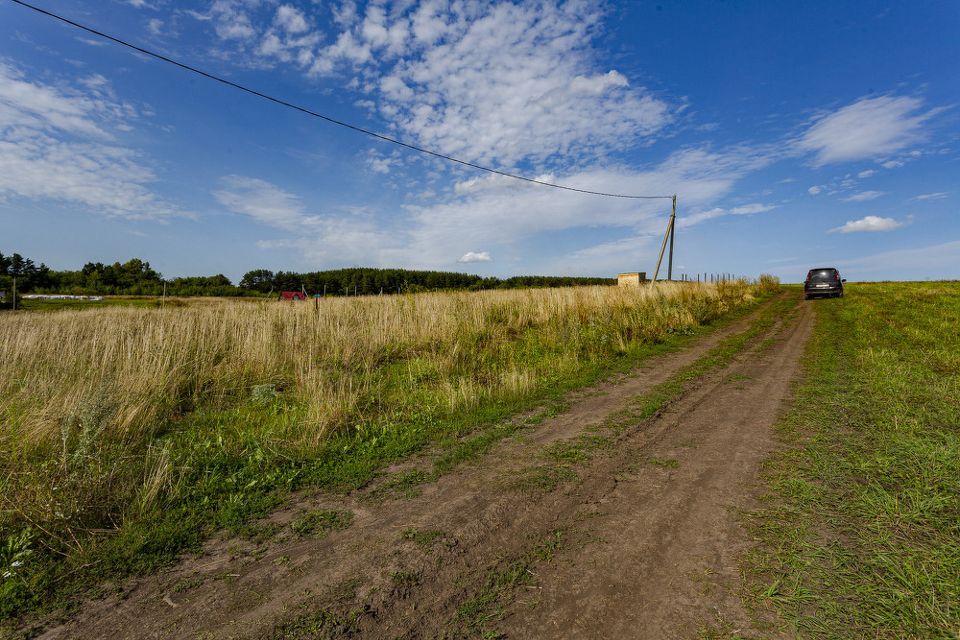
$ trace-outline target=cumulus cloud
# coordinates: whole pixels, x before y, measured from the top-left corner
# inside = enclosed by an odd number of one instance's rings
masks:
[[[863,179],[868,178],[874,175],[876,171],[872,169],[860,171],[857,175],[857,177]]]
[[[370,170],[376,173],[383,174],[389,174],[392,168],[401,164],[401,160],[394,155],[388,156],[384,156],[372,150],[366,159],[366,163]]]
[[[475,252],[469,251],[456,261],[460,263],[469,263],[492,262],[493,260],[488,251]]]
[[[130,218],[163,218],[180,213],[177,208],[154,193],[149,186],[157,179],[137,152],[118,143],[115,135],[131,128],[130,122],[140,116],[137,108],[116,98],[108,82],[103,76],[95,75],[80,79],[75,88],[59,87],[29,80],[24,73],[11,65],[0,62],[0,194],[39,199],[50,199],[76,203],[102,214]]]
[[[815,154],[814,164],[820,165],[874,158],[895,152],[925,139],[924,124],[935,114],[937,110],[923,110],[923,102],[918,98],[902,96],[882,96],[875,98],[863,98],[852,104],[817,119],[797,142],[798,149]]]
[[[816,185],[809,187],[807,191],[811,195],[817,195],[822,192],[822,188],[819,186]]]
[[[275,23],[286,32],[292,34],[297,34],[302,33],[308,30],[309,26],[303,14],[295,7],[291,5],[282,5],[276,10]]]
[[[891,218],[868,215],[861,219],[848,222],[841,226],[830,230],[831,233],[837,232],[842,233],[867,232],[875,232],[892,231],[905,225],[903,223]]]
[[[212,21],[218,37],[225,40],[248,40],[253,38],[257,35],[257,31],[248,12],[250,8],[256,6],[257,2],[250,0],[216,0],[211,6],[210,11],[203,16]]]
[[[870,201],[885,195],[886,192],[872,190],[868,190],[855,193],[847,197],[843,198],[843,201],[848,202],[861,202]]]
[[[449,249],[464,253],[479,245],[506,250],[543,233],[602,227],[629,236],[662,234],[670,208],[670,200],[630,200],[594,197],[521,183],[498,176],[487,176],[458,182],[453,192],[435,204],[405,207],[409,217],[406,249],[419,265],[441,266]],[[752,150],[740,149],[721,152],[687,149],[674,153],[659,165],[643,170],[620,168],[585,169],[572,173],[540,176],[580,188],[608,192],[618,190],[633,193],[658,193],[670,184],[681,195],[678,205],[681,211],[696,211],[726,195],[741,175],[768,161],[765,155]],[[573,253],[560,265],[549,265],[552,271],[564,266],[559,272],[583,271],[585,265],[594,263],[596,255]],[[742,214],[759,212],[764,205],[748,205],[737,209]]]
[[[291,5],[281,4],[270,21],[258,0],[216,0],[209,13],[218,36],[257,57],[259,62],[290,62],[311,76],[350,75],[350,86],[368,94],[395,134],[438,151],[473,161],[511,166],[519,162],[562,158],[577,161],[652,140],[674,118],[671,106],[644,88],[635,86],[618,69],[598,68],[591,47],[603,9],[594,2],[461,4],[442,0],[426,0],[389,11],[371,2],[360,12],[350,3],[334,11],[339,31],[325,35],[312,25],[308,17]]]
[[[222,206],[289,234],[287,238],[268,241],[271,247],[283,246],[299,249],[309,260],[335,264],[356,263],[445,269],[455,264],[456,256],[506,254],[543,233],[602,228],[629,238],[661,235],[670,209],[670,200],[655,201],[600,198],[542,187],[493,175],[467,179],[438,195],[432,204],[405,205],[376,219],[358,215],[312,214],[296,195],[260,179],[228,176],[214,194]],[[721,152],[691,149],[676,152],[659,165],[641,171],[625,168],[586,169],[572,173],[540,176],[582,188],[601,191],[621,190],[639,193],[662,191],[667,184],[678,188],[680,211],[699,211],[728,193],[740,176],[770,161],[768,156],[755,150],[740,148]],[[589,246],[575,249],[558,264],[542,266],[556,273],[586,272],[609,262],[611,247],[591,251]],[[753,203],[724,210],[724,215],[748,215],[770,210],[772,205]],[[645,242],[631,241],[616,245],[631,262],[640,258],[638,252],[648,250]]]
[[[591,64],[588,48],[592,28],[599,16],[589,11],[583,14],[571,6],[501,4],[489,7],[469,21],[457,20],[450,13],[442,16],[443,26],[413,35],[405,55],[383,73],[374,91],[379,95],[382,115],[403,133],[432,148],[471,160],[508,166],[523,160],[543,160],[556,156],[592,157],[629,146],[656,134],[673,118],[667,104],[641,88],[631,88],[625,76],[615,70],[596,71]]]

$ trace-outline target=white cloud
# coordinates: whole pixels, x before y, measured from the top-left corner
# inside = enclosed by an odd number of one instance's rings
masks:
[[[80,79],[78,88],[58,87],[30,81],[16,68],[0,62],[0,196],[9,195],[37,199],[50,199],[76,203],[103,214],[129,218],[161,218],[180,214],[177,208],[156,195],[149,187],[157,178],[142,162],[140,154],[117,143],[114,132],[131,129],[129,122],[140,115],[134,106],[117,100],[106,79],[98,75]]]
[[[881,166],[886,169],[891,169],[898,168],[904,166],[905,162],[898,160],[890,160],[882,162]]]
[[[77,37],[76,40],[85,44],[89,46],[98,47],[104,47],[109,46],[109,42],[105,40],[100,40],[93,38]]]
[[[154,35],[161,35],[163,28],[164,24],[163,20],[153,18],[148,20],[147,27],[150,32]]]
[[[374,152],[371,152],[366,161],[368,167],[376,173],[383,174],[389,174],[392,167],[402,164],[401,161],[395,156],[386,157]]]
[[[301,12],[295,7],[291,5],[281,5],[277,10],[275,18],[275,23],[286,32],[290,34],[297,34],[305,32],[309,29],[309,25]]]
[[[831,233],[836,232],[842,233],[865,232],[874,232],[891,231],[904,226],[904,224],[892,218],[888,218],[869,215],[861,219],[853,221],[849,221],[845,224],[839,227],[830,230]]]
[[[602,243],[577,250],[572,254],[577,258],[590,258],[592,262],[595,258],[603,258],[613,255],[619,261],[622,255],[635,254],[641,249],[650,245],[653,235],[631,235],[631,236]]]
[[[595,71],[588,50],[592,26],[599,16],[592,10],[581,13],[583,6],[525,5],[501,4],[486,8],[467,22],[448,15],[438,44],[428,44],[437,34],[426,35],[426,42],[414,38],[403,58],[382,74],[377,88],[386,118],[394,123],[398,131],[433,149],[470,160],[509,166],[521,160],[545,160],[554,156],[594,157],[639,143],[660,131],[672,118],[668,104],[640,88],[631,88],[626,78],[615,70]],[[376,51],[376,43],[365,41]]]
[[[775,209],[777,205],[769,205],[758,203],[751,204],[735,207],[729,210],[729,213],[733,215],[749,215],[766,212]]]
[[[477,252],[469,251],[456,261],[460,263],[469,263],[492,262],[493,260],[488,251]]]
[[[885,195],[885,192],[879,191],[870,190],[866,191],[862,191],[841,199],[846,202],[861,202],[870,201]]]
[[[801,150],[815,153],[815,164],[820,165],[873,158],[894,152],[926,139],[922,126],[936,111],[921,111],[923,103],[920,99],[911,97],[882,96],[875,98],[863,98],[852,104],[817,119],[797,143]]]
[[[544,265],[545,272],[561,275],[593,275],[602,274],[613,275],[620,272],[637,271],[648,271],[647,265],[658,249],[663,230],[656,237],[652,234],[642,235],[632,235],[577,250],[568,255],[558,256]],[[662,272],[667,268],[664,264]],[[648,272],[648,276],[652,276],[652,272]]]
[[[634,238],[662,234],[670,208],[670,200],[656,201],[601,198],[518,182],[495,175],[465,180],[438,196],[435,203],[403,206],[376,219],[355,215],[312,215],[297,196],[259,179],[228,176],[214,195],[225,207],[292,235],[288,239],[269,240],[269,247],[283,246],[300,250],[311,263],[450,268],[457,256],[465,256],[481,245],[489,255],[512,255],[518,247],[544,233],[601,227]],[[545,177],[590,190],[648,193],[675,187],[680,195],[679,211],[697,211],[727,194],[740,176],[770,161],[762,151],[740,148],[719,152],[688,149],[675,153],[659,165],[642,171],[619,168],[594,169]],[[540,267],[556,273],[593,272],[599,267],[615,268],[610,246],[604,256],[587,248],[574,251],[558,263]],[[637,262],[648,245],[638,241],[623,242],[621,261]],[[747,215],[769,210],[773,206],[755,203],[724,210],[724,214]]]
[[[259,66],[277,61],[294,64],[302,67],[312,64],[315,60],[315,49],[324,37],[320,30],[315,30],[303,12],[295,6],[287,4],[280,5],[273,14],[272,20],[261,25],[258,21],[258,14],[252,10],[263,4],[258,0],[233,0],[233,13],[228,14],[226,21],[228,25],[237,23],[250,27],[250,34],[237,39],[221,36],[222,39],[232,42],[237,49],[245,54],[254,56],[254,62]],[[216,27],[219,36],[220,24],[225,20],[220,18]]]
[[[396,265],[397,261],[391,248],[397,243],[396,235],[382,225],[362,215],[320,215],[308,213],[307,208],[298,196],[262,179],[247,176],[229,175],[220,179],[220,188],[212,192],[217,201],[231,212],[247,216],[259,223],[292,234],[286,238],[258,241],[258,246],[265,249],[289,248],[297,250],[312,264],[367,264]]]
[[[715,207],[704,211],[696,212],[688,216],[683,217],[678,220],[678,227],[690,227],[710,219],[728,215],[750,215],[767,212],[776,208],[776,205],[770,205],[758,203],[751,204],[730,208]]]
[[[69,134],[106,139],[110,137],[103,127],[101,110],[96,101],[77,92],[66,93],[55,87],[27,81],[23,74],[11,66],[0,63],[0,126],[9,131],[22,127],[46,131],[58,130]]]
[[[501,250],[525,242],[542,233],[591,228],[604,228],[625,232],[631,236],[662,233],[670,208],[670,200],[633,200],[602,198],[520,183],[496,175],[462,181],[443,201],[435,204],[405,207],[409,215],[406,251],[422,266],[441,266],[451,248],[461,254],[479,245]],[[608,192],[617,190],[632,193],[659,193],[675,189],[680,195],[678,207],[681,212],[698,210],[726,195],[740,176],[769,160],[761,153],[745,149],[729,150],[721,153],[687,149],[675,153],[658,166],[639,171],[622,168],[587,169],[567,175],[543,176],[575,187]],[[573,253],[563,272],[583,271],[596,257]],[[737,209],[740,214],[756,213],[768,205],[748,205]]]
[[[255,0],[216,0],[211,6],[210,11],[206,16],[212,20],[217,36],[225,40],[248,40],[253,38],[258,34],[246,9],[260,4]]]
[[[862,179],[871,177],[872,176],[876,173],[876,171],[872,169],[867,169],[869,170],[865,170],[858,172],[857,177]]]
[[[817,195],[822,192],[822,188],[819,186],[816,185],[809,187],[807,191],[811,195]]]
[[[289,231],[304,231],[304,227],[316,222],[317,218],[307,215],[299,198],[264,180],[256,178],[234,175],[221,178],[221,188],[212,193],[223,206],[234,212],[247,215],[259,222]]]
[[[359,14],[351,3],[334,11],[341,30],[326,36],[313,28],[303,14],[289,5],[280,5],[271,21],[264,20],[258,0],[217,0],[209,13],[218,36],[258,57],[257,62],[289,62],[312,76],[353,73],[348,85],[361,89],[379,105],[380,114],[398,135],[428,148],[473,161],[510,166],[523,160],[543,161],[552,158],[572,163],[650,141],[673,119],[670,105],[641,87],[631,86],[627,77],[615,69],[598,68],[591,46],[603,9],[595,2],[463,4],[429,0],[388,10],[372,2]]]
[[[937,200],[947,198],[948,194],[944,192],[937,192],[933,193],[930,193],[918,195],[913,199],[922,201],[925,200]]]

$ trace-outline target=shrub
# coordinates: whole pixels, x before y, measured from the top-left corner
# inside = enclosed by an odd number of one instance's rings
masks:
[[[776,276],[768,274],[761,274],[757,281],[755,286],[758,293],[762,295],[768,295],[778,293],[780,290],[780,279]]]

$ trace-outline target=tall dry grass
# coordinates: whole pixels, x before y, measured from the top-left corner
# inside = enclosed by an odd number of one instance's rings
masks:
[[[751,300],[753,288],[744,281],[715,284],[665,283],[638,289],[599,287],[327,299],[314,303],[218,301],[159,309],[109,308],[85,311],[0,315],[0,489],[3,495],[0,535],[28,527],[56,540],[49,546],[69,550],[82,545],[82,531],[100,527],[112,528],[148,509],[175,481],[169,441],[162,436],[183,417],[198,409],[210,411],[282,398],[293,409],[270,435],[276,447],[310,452],[334,432],[357,428],[388,415],[397,417],[429,410],[438,415],[454,413],[486,401],[527,394],[546,378],[577,371],[578,367],[697,326]]]
[[[610,340],[621,350],[631,340],[655,341],[673,327],[695,326],[743,302],[749,294],[745,285],[724,283],[715,286],[660,283],[655,290],[606,287],[325,299],[316,308],[313,303],[243,302],[227,301],[155,311],[123,308],[4,316],[0,322],[0,414],[7,427],[5,438],[15,435],[21,446],[30,447],[71,439],[79,429],[83,438],[104,437],[134,440],[149,437],[167,415],[192,408],[199,402],[218,403],[245,396],[257,385],[272,385],[297,397],[312,409],[305,430],[319,436],[350,421],[362,397],[370,391],[371,374],[388,362],[411,361],[411,367],[426,367],[449,384],[452,409],[465,394],[457,378],[467,359],[483,363],[486,355],[506,348],[522,331],[537,330],[541,342],[562,341],[576,357],[610,351]],[[485,372],[483,386],[513,386],[524,377],[521,371],[509,369]]]

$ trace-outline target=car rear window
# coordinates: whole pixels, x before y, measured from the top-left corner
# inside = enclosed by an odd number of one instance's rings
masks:
[[[836,275],[837,271],[834,269],[822,269],[818,270],[810,270],[808,277],[811,281],[819,281],[832,280],[836,279]]]

